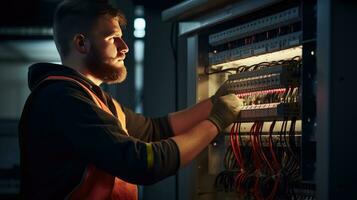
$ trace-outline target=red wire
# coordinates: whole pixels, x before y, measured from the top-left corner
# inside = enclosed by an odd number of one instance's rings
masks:
[[[240,127],[240,124],[238,123],[234,123],[231,130],[230,139],[231,145],[237,162],[240,168],[244,170],[244,162],[243,157],[240,150],[239,137],[238,139],[237,133]]]
[[[243,156],[241,151],[241,147],[239,139],[239,133],[241,124],[239,123],[235,123],[232,128],[231,131],[230,139],[233,151],[238,164],[239,164],[241,171],[237,173],[236,177],[235,178],[235,184],[238,190],[239,191],[243,192],[244,190],[242,187],[242,185],[246,179],[247,177],[247,173],[245,169],[244,161]]]
[[[253,134],[254,134],[253,140],[253,148],[255,152],[256,156],[256,177],[254,183],[254,188],[253,193],[256,199],[258,200],[263,199],[263,197],[260,191],[260,184],[259,184],[261,177],[259,176],[262,171],[263,168],[261,160],[262,156],[260,154],[259,147],[260,149],[259,136],[259,130],[261,130],[261,123],[259,122],[255,122],[256,126],[255,126]]]
[[[276,195],[277,192],[280,184],[280,179],[281,177],[279,173],[280,168],[280,164],[277,159],[275,153],[274,149],[273,148],[273,139],[272,135],[276,121],[273,121],[270,127],[269,132],[269,145],[270,153],[271,153],[274,165],[275,173],[274,173],[276,177],[275,180],[273,188],[271,192],[267,198],[267,200],[273,200]]]
[[[272,134],[274,127],[276,123],[276,121],[273,121],[270,127],[269,134],[269,146],[270,152],[272,156],[272,158],[274,162],[274,168],[276,173],[279,169],[280,171],[280,164],[278,160],[277,159],[275,152],[273,148],[273,139]]]
[[[273,169],[272,165],[267,158],[267,157],[264,152],[264,147],[260,146],[262,161],[263,159],[267,164],[270,170],[274,173],[274,169]],[[262,122],[261,121],[259,132],[260,136],[262,133],[262,131],[264,123]],[[260,138],[261,137],[257,136],[259,139],[259,144],[262,144],[260,140]]]
[[[269,149],[272,157],[273,163],[270,163],[266,155],[265,155],[263,147],[261,146],[260,135],[262,131],[264,123],[260,122],[255,122],[251,127],[249,135],[252,146],[252,150],[253,160],[255,171],[255,177],[254,184],[252,190],[254,197],[258,200],[273,200],[275,197],[279,187],[280,183],[280,176],[278,173],[280,169],[280,165],[277,159],[275,152],[273,148],[273,141],[272,136],[273,128],[275,125],[275,120],[270,127],[269,136]],[[242,169],[235,178],[235,185],[239,192],[244,192],[243,185],[248,178],[247,173],[244,168],[244,158],[242,154],[240,139],[239,137],[241,124],[237,123],[233,125],[230,134],[230,141],[234,155],[240,168]],[[260,174],[263,169],[263,164],[264,160],[265,161],[275,177],[271,178],[275,179],[273,187],[267,197],[265,197],[261,194],[260,187],[261,179]]]
[[[241,138],[239,137],[240,131],[239,133],[241,124],[239,122],[237,126],[236,125],[235,135],[236,141],[235,141],[237,146],[237,150],[238,156],[240,160],[241,165],[242,163],[241,168],[244,172],[245,170],[245,163],[243,155],[241,151],[241,147],[239,139]],[[243,142],[242,140],[241,142]]]
[[[268,200],[273,200],[276,195],[277,192],[279,187],[280,181],[280,175],[278,174],[276,174],[276,180],[275,180],[273,188],[271,192],[267,198],[265,199]]]
[[[257,148],[260,148],[260,159],[264,160],[267,163],[273,174],[277,176],[276,181],[275,179],[273,187],[272,189],[268,196],[265,199],[263,196],[260,191],[260,182],[261,178],[257,176],[255,180],[254,187],[254,195],[256,198],[257,199],[262,199],[271,200],[275,197],[279,187],[280,181],[280,175],[278,175],[276,171],[271,167],[270,163],[267,158],[263,150],[263,147],[259,144],[261,144],[259,136],[259,134],[262,134],[263,123],[261,122],[259,122],[256,127],[255,132],[255,144]],[[262,170],[262,168],[260,168],[256,170],[258,172]],[[275,126],[275,122],[273,122],[274,124]],[[271,129],[270,134],[272,130]],[[271,146],[273,146],[272,145],[268,145]],[[270,143],[271,144],[271,140]]]
[[[237,149],[240,160],[240,161],[242,164],[239,180],[238,186],[239,190],[244,191],[241,186],[247,178],[247,173],[248,173],[245,169],[245,163],[243,155],[241,151],[241,142],[243,143],[243,141],[241,141],[239,136],[240,132],[241,123],[238,123],[238,125],[235,130],[236,139],[236,143],[238,148]]]
[[[234,154],[236,160],[240,168],[241,168],[242,164],[239,159],[237,149],[236,151],[235,139],[236,141],[234,133],[235,126],[237,126],[237,123],[234,123],[231,129],[230,134],[230,141],[232,148],[232,150]]]
[[[256,145],[255,140],[254,133],[256,125],[257,127],[256,121],[252,126],[250,130],[250,139],[252,143],[252,149],[253,161],[255,169],[259,168],[260,165],[257,153]]]
[[[244,169],[244,164],[243,164],[241,159],[242,157],[240,150],[240,146],[237,147],[237,143],[238,145],[239,143],[237,136],[237,133],[239,129],[240,125],[241,124],[235,123],[234,123],[231,129],[230,136],[230,141],[235,158],[241,170],[242,171],[238,172],[235,178],[235,184],[238,189],[238,191],[242,191],[243,193],[243,190],[241,186],[241,184],[244,180],[245,175],[244,174],[245,170]]]

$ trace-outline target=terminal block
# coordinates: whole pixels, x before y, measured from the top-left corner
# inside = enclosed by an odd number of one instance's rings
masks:
[[[290,118],[294,117],[299,118],[300,116],[300,108],[299,103],[295,102],[291,103],[277,103],[263,104],[255,105],[243,106],[240,113],[240,119],[243,121],[241,122],[258,120],[281,119]]]
[[[252,21],[248,22],[232,28],[213,34],[209,35],[209,45],[217,45],[231,41],[236,40],[234,39],[240,38],[253,33],[269,30],[269,29],[281,26],[295,22],[301,20],[300,13],[300,7],[295,7],[266,17],[265,17]]]
[[[290,65],[286,66],[282,65],[278,65],[270,67],[266,67],[258,70],[242,72],[237,74],[230,75],[228,79],[228,87],[230,92],[238,94],[243,93],[273,89],[290,87],[299,86],[300,82],[300,64],[296,65]]]
[[[302,31],[292,33],[267,40],[251,44],[249,44],[239,47],[222,51],[221,52],[213,53],[209,55],[209,65],[215,65],[224,63],[236,60],[250,57],[268,53],[286,49],[294,47],[301,45],[302,41]]]

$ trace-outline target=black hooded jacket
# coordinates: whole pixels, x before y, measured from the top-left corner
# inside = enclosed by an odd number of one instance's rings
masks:
[[[170,138],[173,134],[167,117],[153,119],[142,116],[122,106],[126,119],[126,126],[130,137],[126,135],[117,119],[99,108],[93,101],[88,93],[76,83],[70,81],[50,80],[38,85],[42,80],[51,75],[71,77],[83,83],[105,102],[114,114],[116,113],[111,97],[92,82],[73,69],[60,65],[45,63],[39,63],[30,67],[28,79],[31,93],[26,102],[21,118],[19,128],[19,140],[21,152],[21,167],[22,171],[21,190],[22,196],[26,199],[63,199],[80,184],[87,165],[92,164],[105,171],[126,181],[137,184],[152,184],[175,173],[180,165],[178,145]],[[148,163],[148,156],[151,152],[154,161],[151,167]],[[148,143],[152,147],[152,151],[147,151]]]

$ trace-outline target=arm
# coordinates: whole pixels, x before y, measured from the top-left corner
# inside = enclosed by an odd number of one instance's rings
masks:
[[[200,103],[190,109],[176,113],[171,114],[178,123],[180,122],[180,118],[183,119],[187,118],[192,115],[197,115],[196,119],[199,119],[200,122],[197,123],[197,120],[189,120],[189,124],[190,128],[186,128],[187,130],[181,134],[177,135],[171,138],[176,142],[180,151],[180,162],[181,166],[184,166],[196,157],[216,136],[218,134],[218,130],[216,126],[210,121],[206,120],[211,110],[212,105],[210,101],[206,99],[206,101]],[[162,118],[152,119],[139,115],[124,107],[122,108],[126,114],[127,118],[127,128],[131,131],[130,135],[134,136],[139,136],[146,141],[157,141],[161,138],[167,138],[168,134],[172,134],[167,122],[166,123],[166,118]],[[203,112],[208,110],[208,114],[199,114]],[[160,138],[151,138],[151,137],[160,135]],[[160,130],[167,130],[160,134]],[[206,131],[203,135],[202,130]],[[165,136],[161,135],[165,132]],[[181,125],[187,125],[186,123]]]
[[[126,127],[128,131],[129,135],[144,141],[149,142],[160,141],[158,140],[166,139],[173,136],[173,132],[168,120],[167,116],[155,118],[146,117],[140,114],[138,114],[127,108],[123,106],[122,107],[124,114],[125,112],[126,120]]]
[[[180,156],[178,146],[172,139],[162,140],[158,142],[147,143],[132,137],[126,136],[116,118],[105,112],[95,105],[86,93],[78,86],[73,83],[67,82],[63,83],[54,83],[47,87],[41,98],[46,102],[51,102],[51,106],[47,109],[51,116],[51,131],[52,137],[58,137],[68,144],[72,153],[80,163],[84,162],[88,164],[93,164],[100,169],[129,182],[139,184],[152,184],[175,173],[180,165]]]
[[[72,85],[64,90],[55,90],[50,94],[44,96],[52,96],[53,106],[50,112],[54,113],[53,122],[54,120],[53,132],[64,138],[72,147],[78,158],[93,164],[99,168],[106,171],[127,181],[138,184],[152,184],[175,173],[179,166],[184,166],[206,147],[222,128],[233,122],[236,118],[239,112],[239,108],[237,99],[234,95],[227,99],[223,99],[213,107],[210,115],[207,120],[202,121],[192,128],[185,131],[185,134],[178,135],[168,139],[155,142],[147,143],[128,136],[124,135],[116,118],[98,108],[86,95],[79,87],[70,83],[64,83]]]
[[[207,99],[187,109],[173,113],[169,114],[169,120],[173,131],[175,135],[179,135],[184,133],[189,129],[193,127],[204,120],[208,117],[210,113],[212,108],[212,104],[211,99]]]
[[[212,109],[212,104],[209,99],[197,104],[193,107],[183,111],[171,114],[170,116],[172,121],[171,120],[172,129],[182,129],[175,136],[171,137],[176,143],[179,149],[180,153],[180,165],[181,167],[185,165],[194,159],[212,140],[216,137],[219,132],[216,125],[207,119],[209,116]],[[136,124],[140,124],[140,116],[144,120],[150,120],[138,114],[134,122]],[[136,115],[133,111],[130,115],[129,109],[125,109],[128,116]],[[150,123],[141,123],[144,124],[150,124],[149,128],[154,124],[158,125],[159,123]],[[137,131],[141,131],[138,128]],[[177,127],[181,125],[181,127]]]
[[[195,158],[216,136],[220,132],[230,124],[236,121],[240,112],[240,109],[243,103],[235,94],[231,94],[225,96],[219,97],[216,102],[212,106],[211,102],[210,104],[205,106],[211,107],[209,115],[208,114],[207,119],[200,122],[192,128],[187,131],[177,135],[171,138],[177,143],[180,150],[181,167],[183,166]],[[197,106],[200,107],[203,108],[207,102],[207,99],[206,102],[203,102]]]
[[[184,166],[194,159],[216,136],[218,134],[218,130],[216,126],[210,121],[206,120],[204,120],[192,128],[182,134],[172,137],[172,138],[176,143],[178,146],[180,150],[180,163],[181,167]]]
[[[191,128],[196,124],[203,121],[204,120],[208,117],[211,111],[213,103],[217,102],[220,97],[229,94],[231,91],[228,90],[228,85],[229,81],[225,81],[219,88],[214,95],[213,95],[209,98],[197,104],[192,107],[185,110],[176,112],[169,115],[169,120],[172,127],[172,129],[175,135],[179,135],[183,133],[187,130]]]

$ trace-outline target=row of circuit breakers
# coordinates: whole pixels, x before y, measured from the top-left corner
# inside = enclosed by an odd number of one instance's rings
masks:
[[[209,54],[209,66],[217,65],[250,57],[264,54],[294,47],[301,45],[302,37],[300,12],[298,7],[294,7],[272,15],[248,22],[232,28],[213,34],[209,36],[209,43],[211,46],[211,51]],[[238,73],[229,76],[228,81],[229,89],[240,96],[249,95],[254,95],[254,91],[260,91],[268,93],[273,93],[278,91],[282,92],[281,88],[286,92],[285,88],[294,88],[300,86],[301,68],[301,62],[292,59],[291,62],[287,61],[283,63],[273,63],[267,67],[263,66],[253,70],[251,69]],[[271,102],[265,105],[248,105],[242,109],[241,118],[244,120],[264,118],[270,118],[276,116],[298,116],[300,112],[297,101],[291,102]]]
[[[209,64],[213,65],[226,62],[267,53],[296,46],[301,44],[302,36],[299,7],[295,7],[285,11],[259,19],[249,22],[209,36],[209,44],[217,49],[218,48],[223,48],[223,51],[217,52],[219,53],[214,52],[209,55]],[[230,49],[224,49],[225,44],[230,44]],[[246,36],[250,37],[248,41]]]
[[[269,94],[286,92],[286,87],[297,87],[300,83],[300,63],[289,63],[289,66],[278,65],[264,68],[259,70],[243,72],[229,76],[228,82],[229,90],[234,93],[237,93],[239,97],[243,98],[246,96],[251,96]],[[299,115],[299,106],[294,98],[292,102],[291,98],[289,102],[270,102],[265,104],[249,105],[244,106],[241,112],[241,118],[244,120],[266,118],[281,116],[290,117]],[[276,99],[276,101],[280,101],[282,99]],[[255,92],[260,91],[262,92]]]
[[[302,49],[302,14],[300,6],[290,6],[272,14],[240,24],[236,26],[208,35],[209,46],[208,59],[210,70],[217,73],[231,71],[225,83],[230,91],[244,100],[244,106],[242,107],[239,121],[226,130],[224,142],[225,150],[223,155],[217,156],[221,151],[212,146],[209,150],[209,174],[216,175],[215,186],[226,192],[239,193],[232,199],[260,199],[264,200],[283,199],[315,199],[314,185],[303,182],[301,175],[301,136],[302,132],[301,121],[301,105]],[[249,58],[255,59],[264,56],[268,59],[257,59],[257,63],[241,64]],[[221,162],[219,166],[211,163]],[[271,54],[276,54],[273,59]]]

